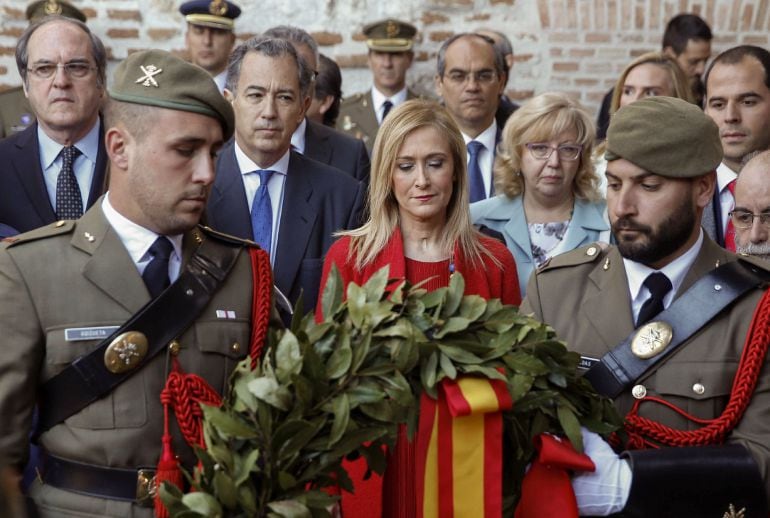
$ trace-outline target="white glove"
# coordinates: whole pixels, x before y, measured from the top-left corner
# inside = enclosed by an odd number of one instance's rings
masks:
[[[576,498],[580,516],[607,516],[621,511],[625,506],[630,492],[632,477],[632,473],[628,462],[618,456],[601,436],[581,427],[585,453],[594,463],[597,469],[592,473],[588,472],[576,474],[572,479],[572,485]]]

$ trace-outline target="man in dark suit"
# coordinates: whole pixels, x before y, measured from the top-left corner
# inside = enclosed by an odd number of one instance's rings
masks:
[[[369,156],[366,147],[362,141],[330,128],[314,122],[305,117],[292,136],[291,143],[294,150],[308,157],[341,170],[361,181],[368,181],[370,165]],[[301,28],[283,25],[271,28],[264,32],[264,36],[283,39],[291,43],[299,56],[309,66],[315,78],[318,70],[318,47],[311,35]],[[310,88],[311,99],[314,93],[315,79]]]
[[[305,157],[291,149],[291,136],[304,117],[310,98],[311,71],[288,41],[256,36],[238,47],[231,57],[225,94],[236,112],[235,138],[219,155],[216,178],[208,205],[208,222],[215,229],[241,237],[252,239],[270,252],[275,283],[294,305],[303,291],[305,308],[312,309],[317,299],[324,255],[334,239],[333,232],[359,226],[365,190],[364,185],[343,172]]]
[[[16,58],[26,96],[37,119],[29,128],[0,142],[0,186],[0,220],[22,233],[61,219],[76,219],[95,202],[104,189],[106,162],[99,111],[104,94],[106,54],[101,41],[80,21],[53,15],[37,21],[28,27],[17,43]]]

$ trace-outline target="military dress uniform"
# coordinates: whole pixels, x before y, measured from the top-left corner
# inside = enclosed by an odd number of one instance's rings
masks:
[[[131,375],[105,395],[40,433],[38,441],[46,456],[39,479],[28,490],[41,517],[153,517],[152,499],[146,496],[160,456],[165,417],[160,397],[174,357],[183,372],[199,375],[219,394],[224,394],[228,378],[238,361],[248,356],[252,324],[252,290],[254,275],[247,243],[198,227],[181,235],[181,268],[184,273],[198,247],[205,247],[234,256],[234,265],[195,319],[155,356],[130,363]],[[3,294],[0,316],[4,339],[0,365],[0,465],[23,466],[36,396],[43,415],[47,412],[42,385],[69,367],[73,360],[89,353],[151,300],[150,293],[126,247],[104,211],[110,192],[76,221],[62,221],[18,236],[0,244],[0,290]],[[225,140],[233,134],[234,114],[205,71],[158,50],[134,53],[117,68],[111,98],[127,102],[208,115],[222,124]],[[172,416],[173,445],[182,465],[190,470],[196,462],[193,452],[183,439]],[[189,288],[184,295],[194,299],[202,294]]]
[[[770,488],[770,357],[765,357],[744,415],[727,435],[725,443],[624,452],[633,474],[629,498],[621,516],[716,516],[730,516],[730,504],[747,517],[766,517]],[[759,281],[689,337],[671,355],[662,357],[613,399],[622,416],[635,415],[678,430],[689,431],[701,430],[705,420],[718,419],[726,408],[756,308],[767,287]],[[581,366],[593,374],[602,357],[636,332],[624,259],[617,247],[596,243],[552,258],[531,277],[520,311],[550,324],[569,348],[581,354]],[[659,97],[639,101],[619,111],[611,123],[608,135],[608,160],[621,157],[656,175],[689,178],[713,171],[722,156],[718,130],[697,107],[683,108],[684,101]],[[702,244],[673,297],[673,305],[698,281],[719,266],[745,259],[760,278],[768,278],[769,264],[750,258],[742,258],[721,248],[701,231]],[[712,302],[708,296],[699,300],[687,299],[688,322],[696,321]],[[671,322],[675,339],[684,322]],[[724,287],[717,282],[710,288],[715,297]],[[654,323],[636,333],[659,331]],[[694,417],[688,420],[682,412]],[[631,368],[627,360],[623,368]]]
[[[367,148],[371,152],[379,126],[371,90],[355,94],[342,100],[340,106],[340,112],[337,120],[336,129],[347,133],[356,138],[363,140]],[[369,24],[363,29],[368,49],[381,52],[407,52],[411,51],[417,30],[413,25],[394,19],[387,19]],[[406,101],[420,97],[407,87]]]

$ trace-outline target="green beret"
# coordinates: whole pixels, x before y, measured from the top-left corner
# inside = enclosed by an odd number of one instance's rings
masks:
[[[115,71],[113,83],[109,91],[110,98],[120,101],[202,114],[217,119],[222,126],[225,141],[232,136],[234,129],[234,114],[231,106],[222,95],[212,77],[203,69],[174,56],[166,51],[154,49],[132,53],[119,64]]]
[[[66,2],[53,0],[39,0],[28,5],[25,13],[27,20],[32,21],[48,15],[59,15],[78,20],[82,22],[86,22],[87,18],[83,12],[70,4]]]
[[[382,52],[402,52],[411,50],[417,29],[411,24],[394,19],[387,19],[369,24],[363,28],[363,32],[367,39],[366,42],[369,49]]]
[[[645,98],[621,108],[611,118],[607,134],[606,160],[610,161],[622,158],[649,172],[662,176],[676,178],[686,178],[699,176],[715,170],[722,160],[723,152],[717,124],[696,105],[677,98],[658,96]]]

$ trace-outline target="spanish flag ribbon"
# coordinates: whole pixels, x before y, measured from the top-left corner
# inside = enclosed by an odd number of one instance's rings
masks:
[[[439,386],[437,400],[423,393],[420,404],[420,417],[416,441],[417,518],[443,518],[479,516],[482,509],[484,517],[500,517],[502,513],[502,449],[503,427],[502,412],[512,408],[512,401],[504,381],[478,377],[463,377],[457,380],[444,379]]]
[[[516,509],[515,518],[578,518],[577,504],[570,480],[570,471],[595,471],[595,465],[587,455],[575,451],[570,442],[548,434],[541,434],[533,440],[538,454],[524,478],[522,485],[521,497]]]

